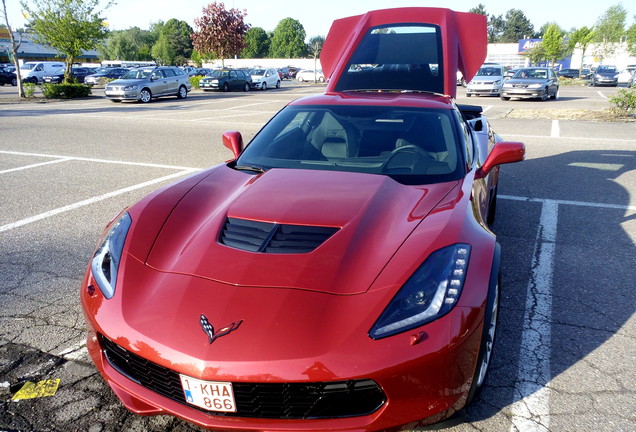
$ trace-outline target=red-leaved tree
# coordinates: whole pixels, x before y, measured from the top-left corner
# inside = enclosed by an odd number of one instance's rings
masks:
[[[241,51],[245,48],[245,35],[250,26],[243,21],[246,14],[246,10],[240,10],[233,8],[226,11],[224,3],[213,2],[202,9],[203,15],[202,17],[194,19],[195,27],[195,32],[192,34],[193,46],[202,56],[212,54],[221,59],[224,66],[224,59],[239,55]]]

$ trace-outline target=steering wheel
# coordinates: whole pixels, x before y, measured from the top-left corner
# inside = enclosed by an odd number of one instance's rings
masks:
[[[397,169],[408,169],[412,173],[416,165],[419,160],[434,161],[434,158],[427,152],[417,145],[409,144],[403,146],[397,147],[393,150],[391,152],[386,160],[381,167],[381,172],[385,172]],[[404,161],[399,161],[396,167],[391,166],[391,162],[397,157],[398,157],[407,153],[411,153],[412,157],[407,159],[408,165],[404,164]]]

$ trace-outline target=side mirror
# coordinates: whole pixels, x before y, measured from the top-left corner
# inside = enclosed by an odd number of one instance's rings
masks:
[[[475,174],[475,179],[480,179],[486,177],[495,166],[502,164],[516,162],[524,160],[525,156],[525,147],[524,143],[518,142],[500,142],[495,145],[482,166],[477,171]]]
[[[238,158],[243,149],[243,142],[242,137],[240,132],[236,131],[226,131],[222,137],[223,146],[229,149],[233,152],[235,158]]]

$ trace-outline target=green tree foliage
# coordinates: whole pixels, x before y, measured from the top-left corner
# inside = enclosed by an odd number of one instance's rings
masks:
[[[222,59],[224,65],[224,59],[237,56],[244,50],[246,42],[245,38],[250,26],[243,21],[246,15],[245,10],[239,10],[234,8],[227,10],[224,3],[220,3],[214,2],[203,8],[203,16],[194,20],[197,31],[192,34],[195,49],[202,55],[214,54]]]
[[[528,58],[532,64],[537,64],[543,61],[549,60],[546,54],[545,48],[542,42],[535,44],[532,48],[530,48],[524,51],[521,55]]]
[[[245,39],[245,48],[241,54],[241,58],[264,58],[268,56],[270,48],[270,36],[260,27],[252,27],[246,32]]]
[[[176,60],[176,52],[172,46],[171,42],[168,36],[162,33],[159,37],[158,41],[153,45],[151,52],[152,56],[158,64],[165,65],[174,65]]]
[[[167,21],[162,27],[160,31],[160,35],[157,43],[161,42],[162,45],[169,44],[174,56],[170,62],[163,64],[180,65],[187,64],[192,54],[193,46],[193,42],[191,37],[193,32],[192,28],[187,22],[179,20],[173,18]],[[169,51],[163,46],[157,49],[164,55]],[[155,51],[153,46],[153,57]]]
[[[595,45],[595,55],[602,57],[610,57],[615,54],[619,46],[621,39],[625,34],[625,21],[627,13],[625,9],[622,5],[618,4],[607,9],[603,15],[599,17],[595,26],[595,35],[594,39]]]
[[[565,39],[565,35],[562,29],[556,24],[549,24],[543,35],[543,39],[541,44],[545,53],[546,58],[553,67],[557,60],[563,59],[571,54],[571,50],[568,43]]]
[[[636,23],[630,26],[626,33],[627,36],[626,39],[628,47],[628,51],[630,55],[635,56],[636,56]],[[636,21],[636,16],[635,19]]]
[[[285,18],[279,22],[273,33],[270,49],[270,56],[274,58],[295,58],[304,56],[306,48],[305,43],[306,33],[301,23],[295,19],[289,18]]]
[[[594,38],[594,30],[585,26],[584,26],[570,34],[569,39],[569,48],[572,50],[577,47],[581,48],[581,58],[585,58],[585,54],[589,46]]]
[[[499,42],[512,43],[516,42],[520,39],[533,37],[534,33],[534,27],[533,25],[521,10],[515,9],[511,9],[506,13],[505,20],[505,27]]]
[[[71,82],[71,68],[75,58],[81,55],[82,51],[95,49],[108,33],[104,25],[103,11],[112,5],[111,1],[107,2],[103,8],[99,10],[100,0],[32,0],[33,6],[25,1],[21,2],[22,7],[28,14],[29,25],[35,34],[35,39],[40,43],[48,45],[58,50],[65,58],[66,67],[65,76],[65,82]]]
[[[485,6],[483,4],[479,3],[477,7],[472,8],[467,12],[471,13],[480,14],[486,16],[488,16],[489,15],[486,10]]]
[[[547,31],[551,26],[556,26],[560,34],[565,35],[566,33],[556,22],[552,21],[553,22],[548,22],[543,25],[535,35],[535,36],[539,38],[543,38]]]
[[[145,61],[152,60],[151,50],[152,46],[156,43],[157,39],[151,31],[146,30],[142,30],[138,27],[133,27],[127,30],[115,31],[111,32],[104,45],[98,47],[98,51],[103,59],[115,60],[138,61]]]
[[[506,22],[502,15],[497,16],[491,15],[488,20],[488,43],[497,43],[501,41],[503,33],[506,27]]]

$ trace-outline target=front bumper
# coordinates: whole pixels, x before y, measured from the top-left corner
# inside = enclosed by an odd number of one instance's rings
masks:
[[[505,88],[501,90],[501,97],[520,98],[542,98],[546,93],[545,88],[535,89],[523,88],[519,88],[507,89]]]
[[[482,333],[483,313],[480,308],[458,306],[445,316],[420,328],[375,341],[364,332],[357,337],[337,335],[325,336],[317,328],[315,338],[343,340],[335,349],[324,351],[307,335],[305,356],[300,355],[292,358],[274,358],[263,352],[262,341],[253,341],[254,349],[260,353],[253,358],[234,361],[211,361],[174,350],[169,338],[159,342],[155,337],[145,335],[145,330],[130,326],[124,316],[121,296],[117,294],[110,300],[105,300],[98,288],[91,296],[87,287],[96,286],[89,272],[82,288],[81,297],[88,328],[87,348],[99,371],[126,407],[137,414],[146,415],[169,414],[210,429],[240,431],[362,431],[395,430],[405,425],[411,428],[441,420],[465,405],[472,382]],[[167,397],[132,379],[107,357],[100,334],[124,350],[142,358],[148,368],[157,368],[205,380],[238,383],[301,383],[356,381],[373,381],[382,389],[384,402],[374,411],[360,415],[325,418],[257,418],[240,415],[227,415],[205,412],[176,397]],[[307,294],[285,292],[279,299],[277,294],[268,293],[268,308],[280,301],[295,303]],[[183,281],[183,276],[165,275],[172,287]],[[249,324],[228,337],[237,343]],[[173,381],[171,392],[184,399],[181,387]],[[216,342],[210,346],[210,358],[224,346]],[[382,295],[378,292],[365,294],[374,302]],[[211,281],[190,281],[209,289]],[[352,299],[343,298],[347,310]],[[198,332],[194,332],[195,339],[199,341]]]
[[[125,100],[139,100],[140,96],[138,90],[123,90],[123,88],[110,88],[112,89],[107,88],[104,92],[106,98],[110,99]]]
[[[220,87],[218,81],[217,83],[205,82],[201,82],[200,81],[199,86],[203,91],[216,91],[220,90]]]
[[[466,93],[472,95],[479,95],[488,96],[492,95],[497,96],[501,94],[501,89],[499,86],[495,86],[491,84],[485,84],[481,85],[477,84],[468,84],[466,87]]]

